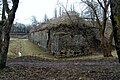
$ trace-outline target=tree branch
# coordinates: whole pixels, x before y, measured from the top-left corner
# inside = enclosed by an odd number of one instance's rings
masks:
[[[13,5],[11,10],[15,13],[18,7],[19,0],[12,0]]]
[[[96,17],[97,22],[100,27],[101,27],[100,21],[98,17],[98,15],[95,8],[91,2],[87,0],[87,1],[82,0],[83,4],[84,3],[92,9]]]
[[[71,22],[72,25],[73,23],[73,22],[66,8],[65,8],[63,4],[59,3],[58,3],[61,7],[62,5],[62,7],[65,11],[69,18]]]
[[[100,5],[101,6],[104,11],[105,9],[103,5],[100,1],[101,0],[97,0]]]
[[[8,6],[8,4],[7,0],[3,0],[3,4],[5,8],[6,13],[9,14],[10,10]]]
[[[5,6],[3,4],[2,13],[2,20],[3,22],[6,18],[5,13]]]
[[[106,9],[107,11],[110,4],[110,0],[108,0],[108,3],[106,5]]]

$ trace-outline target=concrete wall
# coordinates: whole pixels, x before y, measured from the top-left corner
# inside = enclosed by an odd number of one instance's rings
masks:
[[[29,39],[31,40],[31,41],[39,46],[40,46],[46,49],[47,47],[48,34],[46,30],[42,31],[34,32],[30,33]]]
[[[80,34],[80,32],[75,31],[77,30],[70,30],[70,28],[66,27],[64,29],[63,25],[62,27],[58,27],[56,28],[50,29],[50,33],[49,33],[50,35],[48,36],[48,30],[45,30],[36,32],[32,32],[30,35],[30,40],[37,44],[38,45],[48,50],[49,50],[49,52],[53,53],[57,53],[59,54],[63,51],[71,51],[76,52],[83,53],[84,51],[85,50],[89,52],[89,45],[85,38],[84,38],[82,34]],[[87,36],[90,38],[92,38],[92,36]],[[86,51],[85,53],[87,53]]]

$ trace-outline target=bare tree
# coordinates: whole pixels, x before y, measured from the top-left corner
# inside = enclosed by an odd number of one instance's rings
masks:
[[[71,4],[70,9],[72,11],[70,12],[75,11],[75,9],[74,4]]]
[[[64,9],[66,14],[68,15],[69,19],[69,20],[73,26],[73,22],[70,16],[68,10],[67,12],[68,1],[69,0],[67,0],[66,4],[66,8],[62,3],[58,2],[60,1],[58,0],[57,3],[60,7]]]
[[[19,0],[12,0],[12,5],[13,3],[11,10],[8,5],[8,1],[6,0],[2,0],[3,4],[2,15],[2,21],[0,23],[0,69],[1,69],[5,68],[6,64],[8,50],[10,38],[10,31],[14,20],[16,11],[18,7]],[[5,13],[6,12],[8,16],[6,18]]]
[[[60,6],[59,8],[59,16],[63,15],[62,14],[62,10]]]
[[[49,20],[46,14],[44,16],[44,21],[45,23],[49,21]]]
[[[100,31],[101,42],[101,46],[103,53],[104,57],[108,57],[113,55],[111,54],[112,48],[112,42],[113,36],[112,32],[109,38],[110,39],[106,39],[105,34],[106,27],[108,16],[107,17],[109,5],[109,3],[110,5],[109,0],[105,0],[101,1],[102,0],[97,0],[97,2],[95,0],[94,3],[96,3],[96,4],[97,5],[93,4],[93,0],[91,3],[89,0],[82,0],[83,3],[84,1],[85,5],[86,3],[88,7],[89,6],[92,10],[96,18],[97,24],[99,25]],[[101,18],[100,19],[99,14],[96,12],[99,10],[96,9],[98,5],[98,3],[101,7],[103,12],[102,17],[102,21]]]
[[[32,26],[36,26],[38,22],[35,16],[31,16]]]
[[[111,19],[113,27],[113,32],[115,43],[115,45],[117,53],[119,60],[119,64],[120,62],[120,0],[110,0],[110,5],[111,3],[110,7],[111,5]]]
[[[56,19],[57,17],[57,8],[55,8],[55,13],[54,11],[55,17]]]

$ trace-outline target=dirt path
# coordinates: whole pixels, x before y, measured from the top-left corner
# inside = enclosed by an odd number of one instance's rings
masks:
[[[20,65],[30,65],[41,66],[45,67],[44,66],[54,67],[67,66],[72,66],[70,67],[74,66],[72,67],[77,66],[109,66],[107,67],[114,66],[120,66],[120,64],[117,62],[103,61],[93,61],[95,60],[89,61],[82,61],[78,60],[80,61],[25,61],[27,62],[22,61],[14,62],[8,61],[8,65],[7,63],[8,67],[10,65],[15,65],[13,64]]]
[[[5,68],[5,72],[8,72],[3,75],[4,76],[2,80],[120,80],[120,64],[116,61],[118,60],[79,60],[69,61],[65,61],[57,60],[59,61],[44,60],[37,58],[39,59],[21,58],[16,58],[18,59],[10,60],[9,60],[7,64],[10,67],[6,69]],[[0,79],[1,80],[1,76]]]

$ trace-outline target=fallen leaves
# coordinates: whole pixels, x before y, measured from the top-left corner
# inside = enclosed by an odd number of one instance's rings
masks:
[[[120,78],[120,64],[115,61],[116,60],[111,61],[107,60],[108,61],[95,60],[89,61],[91,60],[86,60],[80,61],[82,60],[70,61],[54,61],[46,60],[38,58],[32,57],[20,57],[22,58],[18,58],[11,60],[9,60],[7,64],[10,67],[5,68],[5,69],[0,71],[0,80],[119,80]]]

